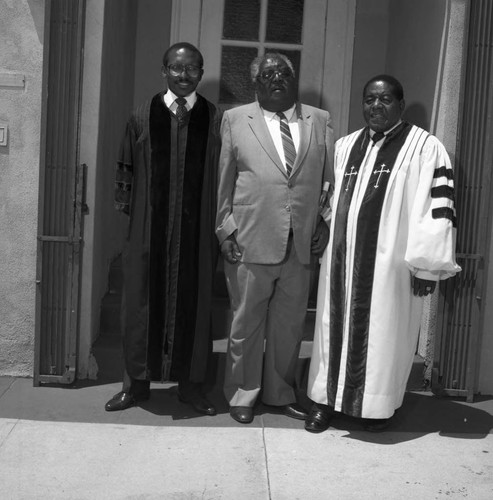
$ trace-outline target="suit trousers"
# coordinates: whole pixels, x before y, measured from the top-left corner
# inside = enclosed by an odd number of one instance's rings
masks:
[[[290,237],[285,259],[279,264],[269,265],[246,263],[240,262],[234,265],[225,262],[225,272],[233,315],[227,353],[224,392],[230,406],[253,406],[262,388],[262,403],[279,406],[296,402],[294,387],[295,373],[304,327],[310,282],[310,265],[300,263]]]
[[[148,393],[150,389],[150,380],[138,380],[131,377],[128,373],[126,369],[124,371],[123,377],[122,392],[129,392],[136,396],[140,396],[144,395]]]

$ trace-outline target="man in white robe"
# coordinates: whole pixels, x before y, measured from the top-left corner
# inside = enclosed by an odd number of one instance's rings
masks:
[[[331,239],[323,256],[320,274],[316,323],[308,385],[308,395],[314,403],[304,427],[309,432],[322,432],[328,428],[334,411],[363,419],[363,426],[370,431],[380,431],[387,427],[394,412],[402,403],[417,344],[424,296],[433,292],[437,282],[455,275],[460,269],[455,259],[456,223],[452,166],[444,147],[439,140],[424,130],[400,119],[405,106],[402,86],[396,79],[387,75],[377,75],[365,85],[363,93],[363,113],[368,126],[340,139],[335,146],[335,186],[331,203],[332,209]]]

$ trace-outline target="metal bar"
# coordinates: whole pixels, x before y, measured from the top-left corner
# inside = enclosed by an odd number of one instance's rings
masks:
[[[477,164],[481,167],[481,182],[484,194],[480,201],[480,211],[478,219],[478,236],[484,249],[484,254],[488,255],[487,251],[489,239],[492,204],[489,195],[492,183],[491,170],[493,155],[493,149],[491,144],[492,124],[493,96],[493,86],[491,80],[493,68],[493,56],[492,52],[493,40],[493,6],[490,1],[482,2],[483,9],[479,14],[484,27],[482,45],[483,60],[482,97],[483,102],[482,111],[482,134],[478,138],[481,155],[481,161]],[[466,386],[468,393],[467,400],[471,402],[477,384],[479,335],[483,321],[483,314],[477,314],[473,319],[473,330],[479,333],[470,337],[468,347]],[[476,292],[472,300],[479,309],[480,313],[481,299],[483,294],[482,287],[483,275],[479,274],[476,283]],[[489,262],[483,268],[487,269]]]
[[[74,85],[76,84],[73,73],[74,60],[77,56],[73,49],[73,45],[74,33],[72,28],[74,13],[74,1],[66,2],[67,14],[67,18],[63,58],[65,62],[66,68],[63,74],[64,106],[64,115],[67,121],[63,131],[62,152],[64,160],[62,173],[61,177],[63,190],[62,209],[59,220],[60,230],[60,234],[70,235],[72,231],[71,224],[73,212],[73,206],[72,201],[75,179],[75,171],[76,165],[73,139],[72,116],[75,110],[74,102]]]
[[[267,27],[268,4],[268,0],[261,0],[260,12],[259,29],[259,41],[260,45],[258,55],[261,56],[265,53],[265,42]]]
[[[465,176],[465,172],[469,172],[463,164],[462,157],[464,151],[460,151],[461,154],[459,164],[460,168],[459,173],[459,189],[458,206],[460,217],[465,221],[465,216],[470,211],[468,206],[471,202],[471,197],[466,195],[469,188],[467,180]],[[470,122],[476,113],[471,112],[471,108],[475,106],[475,102],[470,102],[471,83],[470,81],[471,77],[469,72],[466,80],[467,80],[465,87],[465,98],[468,102],[470,106],[464,107],[463,126],[463,132],[462,143],[464,150],[469,143],[473,127]],[[459,248],[465,252],[471,253],[470,242],[467,232],[469,225],[466,223],[458,225],[458,235],[457,239]],[[469,57],[469,64],[473,65],[472,74],[476,71],[474,55]]]
[[[456,253],[457,260],[458,259],[470,259],[479,260],[483,259],[483,255],[479,254],[475,254],[473,253],[469,254],[463,253]]]
[[[468,395],[466,390],[456,389],[452,389],[446,388],[448,389],[444,389],[441,391],[441,395],[445,396],[456,397],[466,397],[466,399]]]
[[[64,220],[64,224],[71,240],[79,242],[81,238],[82,197],[84,190],[84,167],[77,164],[79,148],[79,135],[82,61],[78,48],[82,46],[83,28],[82,24],[84,8],[83,2],[77,2],[71,14],[71,18],[78,16],[77,31],[73,32],[67,47],[67,52],[70,63],[70,75],[73,81],[70,82],[70,96],[68,116],[72,121],[71,132],[68,142],[66,155],[67,159],[66,182],[65,192],[66,216]],[[70,383],[75,378],[77,359],[78,318],[79,276],[80,264],[80,245],[76,243],[67,249],[67,253],[64,260],[66,264],[66,276],[70,279],[65,281],[63,285],[65,301],[64,306],[64,334],[61,340],[64,344],[63,357],[60,361],[65,367],[69,367],[72,379],[67,379],[66,383]]]
[[[67,224],[65,224],[67,205],[66,199],[68,195],[67,171],[70,162],[69,125],[68,120],[70,116],[70,86],[71,82],[70,67],[70,61],[71,55],[68,49],[70,45],[71,33],[71,1],[61,4],[60,49],[60,57],[61,63],[58,81],[60,87],[59,98],[59,115],[62,126],[58,137],[57,146],[58,159],[56,180],[57,184],[57,191],[54,223],[56,235],[68,236]],[[51,370],[50,374],[61,375],[64,369],[63,356],[65,349],[65,343],[64,339],[67,325],[65,320],[66,306],[66,281],[71,278],[66,271],[66,247],[62,245],[56,245],[56,258],[57,266],[53,273],[55,284],[56,298],[55,309],[55,321],[53,331],[52,341],[56,354],[55,368]]]
[[[484,105],[483,98],[485,94],[484,90],[485,64],[484,42],[486,25],[482,8],[484,4],[477,2],[479,24],[478,35],[477,62],[478,70],[472,73],[475,84],[476,91],[473,97],[476,107],[474,128],[471,131],[472,137],[470,143],[472,151],[471,157],[473,166],[472,170],[479,195],[474,197],[473,200],[475,210],[470,219],[470,236],[476,249],[480,244],[479,226],[482,193],[481,182],[481,169],[483,152],[482,147],[484,136]]]
[[[50,81],[52,82],[53,100],[51,123],[54,133],[51,139],[50,148],[52,152],[49,185],[51,190],[49,199],[50,203],[48,217],[49,223],[45,230],[47,235],[60,236],[58,220],[62,208],[60,204],[63,194],[61,178],[61,166],[64,160],[62,152],[63,134],[65,127],[63,100],[64,86],[61,81],[60,76],[64,69],[63,49],[65,45],[65,31],[66,3],[55,0],[56,10],[55,27],[53,31],[54,37],[50,43],[56,54],[56,67],[52,67]],[[47,339],[47,357],[44,369],[44,374],[56,375],[58,363],[58,333],[60,329],[59,312],[60,254],[58,245],[48,244],[50,259],[48,263],[48,282],[49,288],[47,300],[48,325],[45,332]]]
[[[60,182],[59,203],[61,210],[57,212],[57,234],[71,235],[70,221],[72,216],[73,207],[70,201],[72,197],[74,171],[76,166],[73,156],[74,145],[72,141],[73,131],[70,125],[71,117],[74,111],[73,100],[73,62],[74,56],[72,48],[74,35],[73,30],[73,9],[74,1],[64,2],[64,13],[62,55],[62,59],[65,66],[61,79],[62,95],[61,101],[64,120],[65,125],[62,130],[62,136],[59,142],[61,161],[59,166],[60,170],[58,178]],[[58,252],[59,270],[57,276],[57,290],[59,294],[57,305],[57,329],[56,333],[57,353],[57,371],[59,375],[65,368],[65,355],[67,347],[67,337],[70,333],[67,317],[70,301],[70,295],[68,295],[68,283],[72,277],[70,264],[71,250],[66,246],[57,246]]]
[[[63,384],[68,384],[72,383],[75,379],[75,369],[67,367],[65,371],[62,375],[39,375],[39,383]]]
[[[445,373],[445,381],[447,387],[452,387],[455,385],[454,378],[455,380],[455,375],[454,371],[457,353],[457,345],[460,328],[460,323],[455,320],[457,316],[462,317],[462,313],[464,305],[464,301],[459,301],[458,306],[451,312],[452,320],[449,331],[449,335],[450,340],[447,346],[448,350],[445,354],[446,358]]]
[[[472,86],[476,92],[470,97],[475,107],[471,112],[475,122],[469,131],[471,135],[465,157],[469,159],[470,170],[473,177],[473,185],[476,190],[476,196],[470,196],[474,209],[468,216],[469,240],[473,246],[472,251],[477,251],[481,248],[482,236],[480,229],[482,222],[482,201],[484,190],[482,186],[482,177],[484,128],[484,101],[485,91],[484,87],[485,73],[485,59],[484,42],[486,26],[481,3],[476,3],[475,19],[479,19],[477,34],[474,50],[474,59],[477,65],[471,72]],[[468,361],[470,357],[470,344],[472,340],[478,333],[474,327],[475,319],[479,316],[479,311],[473,311],[475,304],[474,300],[476,279],[476,266],[466,265],[468,278],[466,285],[467,294],[464,294],[463,303],[466,304],[464,322],[467,329],[467,335],[462,336],[460,344],[461,352],[459,362],[460,387],[464,388],[468,386]]]
[[[47,0],[45,4],[45,11],[44,34],[46,41],[43,48],[43,70],[42,93],[41,131],[40,138],[40,165],[39,186],[38,219],[38,235],[44,232],[43,227],[45,208],[45,193],[47,166],[47,141],[50,131],[47,125],[49,112],[48,103],[49,91],[47,74],[48,76],[50,65],[50,41],[51,35],[52,0]],[[41,361],[41,336],[43,319],[42,308],[43,296],[41,282],[43,278],[43,243],[38,240],[37,249],[36,278],[37,285],[36,291],[35,332],[35,349],[33,383],[34,386],[39,386],[40,382],[39,376]]]
[[[71,256],[72,278],[71,282],[70,299],[68,306],[67,314],[68,334],[66,354],[66,364],[74,369],[74,375],[77,361],[78,317],[79,287],[81,248],[80,244],[72,247]],[[83,164],[77,166],[76,176],[77,180],[76,185],[74,219],[74,235],[82,234],[83,226],[83,221],[82,217],[83,213],[86,174],[87,166]]]
[[[475,262],[467,262],[467,281],[465,285],[465,293],[463,293],[463,311],[461,316],[463,323],[463,333],[465,334],[459,336],[459,351],[456,363],[458,373],[459,387],[465,388],[466,382],[467,355],[469,340],[472,334],[471,323],[472,325],[473,307],[472,297],[474,292],[473,288],[475,279]]]
[[[267,45],[271,50],[275,49],[282,50],[302,50],[303,46],[302,44],[291,43],[271,42],[252,41],[242,40],[225,39],[221,39],[220,42],[221,46],[245,47],[250,48],[259,48]]]
[[[57,103],[57,114],[54,118],[57,122],[57,129],[56,144],[53,145],[56,152],[56,156],[54,164],[54,203],[51,221],[52,225],[50,235],[63,235],[60,225],[60,218],[63,211],[63,198],[64,194],[63,185],[63,166],[66,161],[64,153],[64,134],[67,129],[65,119],[65,85],[63,79],[66,63],[65,51],[66,43],[66,28],[67,6],[70,2],[58,3],[59,12],[58,53],[59,66],[56,71]],[[60,288],[63,271],[62,266],[62,248],[58,245],[52,245],[53,256],[51,272],[53,287],[52,318],[50,337],[50,362],[47,373],[51,375],[59,375],[59,348],[64,348],[59,343],[60,331],[64,328],[60,318],[60,299],[61,292]]]
[[[38,240],[44,242],[54,242],[70,244],[77,244],[81,241],[81,237],[76,238],[71,236],[70,237],[56,236],[42,236],[42,235],[37,237]]]

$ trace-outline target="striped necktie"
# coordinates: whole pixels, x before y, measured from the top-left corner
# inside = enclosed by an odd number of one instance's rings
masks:
[[[280,129],[285,158],[286,166],[286,170],[289,178],[291,174],[292,170],[296,157],[296,152],[292,137],[290,131],[288,122],[286,117],[283,112],[278,112],[276,113],[280,120]]]
[[[185,105],[186,103],[187,102],[185,98],[181,97],[180,97],[175,100],[175,101],[178,106],[176,110],[176,117],[181,124],[184,120],[187,114],[187,109]]]

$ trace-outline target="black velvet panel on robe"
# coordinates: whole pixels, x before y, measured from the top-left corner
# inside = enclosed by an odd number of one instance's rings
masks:
[[[161,95],[156,95],[151,104],[150,113],[151,161],[152,182],[151,187],[151,240],[150,244],[148,368],[151,379],[162,379],[162,358],[171,358],[170,380],[188,379],[193,348],[196,323],[200,242],[200,215],[204,166],[208,140],[209,111],[205,101],[198,99],[184,123],[180,124],[163,103]],[[176,282],[176,294],[171,289]],[[169,181],[174,172],[175,182]],[[166,304],[166,299],[176,301]],[[174,196],[175,203],[169,203]]]
[[[348,229],[348,216],[356,182],[352,175],[359,172],[369,141],[369,132],[366,128],[353,146],[345,170],[345,180],[341,189],[337,208],[332,255],[331,282],[331,344],[328,380],[328,402],[333,406],[335,401],[340,367],[347,291],[345,285],[347,272],[352,274],[351,302],[349,306],[349,324],[345,384],[342,401],[342,412],[355,417],[361,416],[366,374],[366,364],[373,283],[381,214],[389,179],[397,157],[405,142],[411,128],[408,123],[404,122],[389,133],[379,150],[373,168],[385,168],[387,175],[373,176],[368,183],[357,217],[356,238],[352,267],[346,270],[346,236]]]
[[[329,405],[334,408],[340,368],[344,327],[346,288],[346,268],[345,263],[347,250],[346,245],[346,238],[349,210],[356,182],[352,177],[357,175],[364,159],[369,141],[369,133],[366,129],[358,138],[353,146],[345,168],[345,177],[341,190],[335,216],[335,224],[333,237],[334,241],[332,249],[332,262],[330,283],[331,291],[330,316],[331,320],[330,327],[330,354],[327,387]]]
[[[133,380],[166,380],[189,377],[192,382],[204,382],[211,367],[209,363],[212,351],[211,322],[212,290],[219,248],[215,232],[215,217],[217,205],[217,167],[220,149],[220,130],[221,115],[212,103],[197,94],[197,100],[185,123],[181,126],[164,105],[162,92],[137,108],[127,123],[117,160],[115,184],[115,208],[125,215],[127,222],[127,237],[122,253],[123,279],[121,321],[126,374]]]

